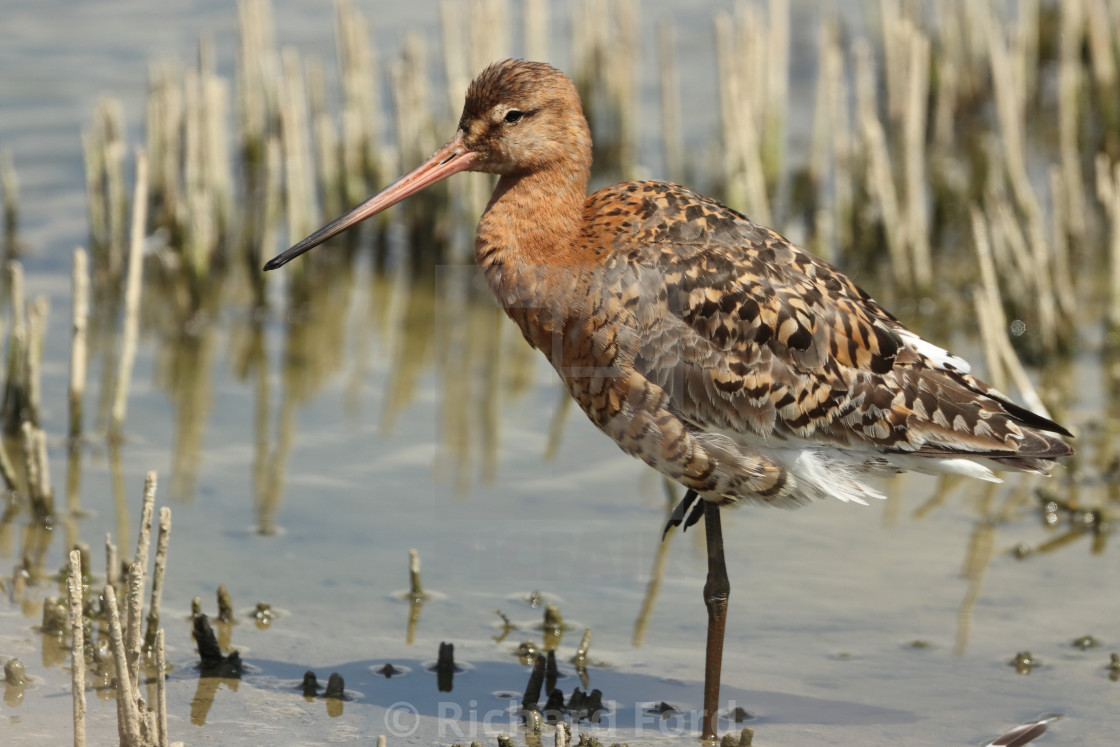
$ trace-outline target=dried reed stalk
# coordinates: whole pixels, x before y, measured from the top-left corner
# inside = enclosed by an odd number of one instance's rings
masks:
[[[1000,296],[992,255],[990,235],[987,222],[981,210],[974,206],[971,211],[972,232],[980,269],[980,284],[974,291],[974,295],[981,334],[989,369],[987,378],[996,389],[1006,390],[1007,379],[996,341],[998,330],[1006,328],[1006,319],[1001,305],[998,300]]]
[[[86,727],[85,722],[86,705],[85,692],[85,647],[84,632],[82,559],[79,550],[72,550],[69,555],[69,576],[67,580],[69,605],[69,616],[71,632],[71,682],[73,698],[74,747],[84,747]]]
[[[7,363],[7,373],[3,396],[2,409],[5,431],[10,434],[18,433],[27,413],[27,401],[26,362],[28,343],[28,334],[25,303],[23,271],[21,262],[12,260],[8,262],[11,317],[11,329],[9,340]]]
[[[1115,30],[1109,18],[1105,0],[1083,0],[1087,21],[1086,27],[1090,61],[1094,79],[1103,96],[1114,99],[1117,74],[1117,67],[1114,55],[1114,36]]]
[[[116,586],[119,582],[119,576],[120,564],[117,546],[113,543],[111,534],[106,534],[106,584]]]
[[[1107,321],[1114,331],[1120,329],[1120,162],[1111,165],[1108,156],[1102,152],[1096,159],[1097,196],[1104,207],[1108,218],[1109,230],[1109,277],[1107,303]]]
[[[344,209],[341,175],[342,167],[339,136],[332,117],[327,110],[325,98],[326,82],[323,64],[319,59],[315,58],[308,61],[308,75],[314,147],[314,158],[318,188],[323,204],[325,214],[333,216],[341,213]]]
[[[542,61],[550,61],[549,46],[549,8],[546,0],[523,0],[522,4],[523,23],[524,55],[526,59]]]
[[[973,234],[981,271],[981,286],[974,294],[990,372],[990,379],[996,388],[1007,390],[1007,380],[1013,381],[1027,408],[1049,418],[1048,411],[1030,380],[1022,363],[1007,337],[1008,323],[1004,312],[990,247],[988,225],[980,211],[975,206],[972,210]]]
[[[1082,79],[1081,52],[1084,33],[1084,9],[1081,0],[1073,0],[1061,4],[1060,15],[1060,31],[1058,35],[1058,149],[1063,178],[1062,204],[1065,210],[1070,236],[1077,240],[1083,237],[1087,229],[1086,196],[1084,190],[1078,141],[1080,131],[1078,115]]]
[[[286,181],[286,205],[289,240],[293,242],[313,231],[315,201],[311,175],[307,125],[308,119],[307,98],[298,50],[287,46],[282,52],[283,74],[280,96],[281,142],[283,150]]]
[[[163,629],[159,629],[156,633],[154,648],[154,653],[156,668],[156,742],[159,747],[170,747],[167,719],[166,688],[165,634]]]
[[[72,288],[72,319],[69,394],[69,437],[73,442],[81,437],[83,425],[83,401],[86,379],[87,355],[87,342],[86,335],[89,312],[89,282],[88,255],[84,249],[78,248],[73,252]]]
[[[751,69],[758,65],[741,65],[738,51],[744,47],[757,49],[762,40],[757,38],[756,24],[749,18],[737,24],[729,14],[721,13],[716,16],[716,43],[720,82],[720,105],[722,141],[726,151],[724,161],[725,199],[731,206],[744,209],[754,221],[765,224],[770,222],[770,207],[761,155],[760,135],[754,106],[749,93],[757,75],[751,77]]]
[[[8,491],[18,491],[19,487],[19,479],[2,438],[0,438],[0,479],[2,479],[5,487]]]
[[[879,5],[880,32],[884,61],[884,72],[888,118],[893,124],[903,121],[906,105],[906,79],[908,48],[906,44],[906,35],[901,32],[902,25],[910,20],[905,16],[900,0],[880,0]]]
[[[138,688],[140,680],[141,646],[141,621],[145,572],[146,566],[142,566],[139,562],[134,562],[130,565],[126,580],[125,614],[126,618],[124,633],[124,639],[129,672],[129,680]]]
[[[54,515],[53,492],[51,488],[49,470],[46,463],[46,434],[28,421],[24,421],[21,426],[21,440],[24,458],[25,472],[29,499],[34,516],[41,521],[47,520]]]
[[[906,24],[904,34],[908,38],[909,56],[907,62],[906,96],[903,117],[903,162],[907,244],[910,252],[912,275],[909,280],[916,288],[928,288],[932,284],[933,274],[929,235],[929,224],[926,157],[927,151],[925,137],[929,88],[930,40],[914,25]]]
[[[133,745],[141,745],[140,715],[137,702],[134,696],[134,686],[130,678],[130,672],[121,625],[115,590],[113,586],[107,585],[103,591],[108,619],[111,651],[114,658],[117,675],[117,697],[118,731],[122,744]]]
[[[471,0],[467,20],[468,36],[467,61],[473,76],[494,61],[509,56],[510,20],[512,16],[508,0]]]
[[[271,6],[268,0],[240,0],[238,4],[238,59],[236,83],[238,92],[239,139],[243,158],[252,169],[263,165],[266,145],[273,132],[273,124],[280,95],[279,64]]]
[[[378,69],[370,42],[370,28],[365,16],[348,0],[342,0],[336,4],[336,35],[343,96],[342,125],[342,156],[344,188],[344,200],[347,205],[355,204],[366,197],[371,188],[381,180],[384,171],[380,149],[382,126]]]
[[[49,300],[41,296],[29,305],[27,313],[27,344],[25,353],[23,377],[26,383],[27,401],[25,418],[38,427],[40,419],[41,381],[40,373],[43,353],[43,340],[50,310]]]
[[[658,78],[659,84],[662,140],[664,152],[666,177],[671,181],[681,182],[685,180],[684,165],[685,161],[681,117],[680,81],[676,63],[674,30],[672,25],[662,20],[658,25]]]
[[[116,277],[122,264],[125,218],[127,207],[123,170],[124,146],[123,142],[124,124],[123,107],[117,99],[101,98],[95,108],[92,128],[81,133],[86,172],[87,200],[92,246],[99,266],[109,277]]]
[[[14,164],[10,148],[0,149],[0,189],[3,193],[3,206],[5,247],[9,258],[14,256],[19,252],[15,240],[18,231],[18,211],[19,179]]]
[[[161,603],[162,599],[163,583],[166,567],[169,538],[171,526],[171,509],[165,506],[160,508],[159,526],[151,594],[147,619],[147,624],[144,639],[146,648],[150,650],[156,643],[157,635],[163,633],[159,629]],[[161,656],[157,656],[158,663]]]
[[[790,34],[790,15],[789,0],[768,0],[768,22],[764,30],[766,42],[765,61],[765,88],[758,105],[762,109],[761,126],[761,156],[767,187],[772,192],[776,188],[785,167],[785,155],[788,130]]]
[[[144,577],[150,537],[150,528],[156,481],[155,472],[147,475],[137,550],[137,560],[131,563],[126,581],[125,616],[123,624],[116,594],[117,554],[110,537],[106,538],[107,558],[107,583],[104,594],[111,649],[114,658],[117,680],[118,731],[121,744],[133,747],[148,747],[152,745],[168,745],[165,682],[166,671],[163,630],[158,630],[152,636],[152,654],[157,677],[154,707],[147,706],[140,689],[143,676],[141,668],[141,629]],[[153,582],[152,611],[157,619],[170,526],[170,510],[165,507],[160,511],[160,533],[157,547],[156,570]],[[76,595],[80,611],[80,582],[83,573],[81,552],[75,551],[71,556],[71,581],[78,580],[78,591],[71,584],[71,606]],[[75,710],[77,714],[79,690],[75,687]],[[72,612],[71,622],[73,626],[75,618]],[[149,615],[149,626],[154,617]]]
[[[254,264],[262,264],[275,253],[278,241],[277,231],[283,200],[283,161],[282,150],[278,136],[269,138],[265,146],[264,189],[261,222],[263,226],[260,243],[257,249],[257,260]]]
[[[1076,315],[1077,297],[1073,281],[1073,273],[1071,268],[1069,235],[1071,233],[1065,199],[1068,191],[1064,181],[1062,168],[1055,164],[1050,169],[1050,185],[1052,209],[1051,226],[1051,238],[1053,266],[1053,281],[1055,288],[1055,296],[1061,315],[1067,319],[1071,319]]]
[[[898,197],[890,164],[890,157],[883,125],[878,117],[875,93],[875,76],[871,47],[861,39],[854,44],[855,74],[858,125],[862,135],[864,154],[867,160],[866,188],[878,209],[891,261],[892,274],[896,283],[901,287],[908,287],[912,274],[903,231]]]
[[[146,152],[138,147],[136,154],[136,179],[134,193],[127,276],[125,288],[125,300],[121,350],[114,392],[109,430],[111,438],[120,438],[123,424],[127,410],[127,402],[139,331],[139,318],[143,261],[143,244],[146,223],[148,163]]]

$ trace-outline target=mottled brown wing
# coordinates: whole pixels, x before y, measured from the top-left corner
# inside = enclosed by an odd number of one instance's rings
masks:
[[[616,251],[603,277],[629,301],[634,369],[667,392],[679,417],[706,431],[714,430],[770,445],[793,441],[941,457],[960,453],[1006,460],[1009,467],[1039,469],[1035,461],[1070,453],[1065,443],[1022,427],[1065,433],[1059,425],[1016,406],[967,373],[967,364],[915,336],[840,272],[779,236],[721,205],[675,185],[653,182],[630,183],[594,194],[588,207],[608,219],[588,230],[610,230],[626,251]],[[609,221],[613,201],[625,219]]]

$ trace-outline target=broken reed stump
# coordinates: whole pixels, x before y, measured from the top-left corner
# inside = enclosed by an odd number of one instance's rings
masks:
[[[200,659],[200,677],[219,677],[237,679],[241,677],[243,669],[239,654],[235,649],[228,655],[223,655],[215,633],[206,615],[201,613],[194,616],[193,621],[193,635],[198,648]]]
[[[67,580],[69,596],[69,608],[72,644],[72,659],[71,668],[72,680],[74,743],[75,747],[85,747],[85,714],[86,710],[85,689],[85,646],[83,616],[83,582],[81,553],[74,549],[69,556],[69,564],[70,572]]]
[[[416,549],[409,549],[409,591],[405,594],[410,606],[408,624],[406,634],[406,642],[409,644],[413,643],[423,604],[429,597],[423,590],[420,572],[420,559]]]
[[[555,687],[559,674],[557,666],[555,651],[551,650],[547,652],[544,685],[544,693],[550,693]]]
[[[562,718],[565,711],[565,704],[563,692],[559,688],[555,688],[549,691],[548,699],[542,711],[542,714],[546,722],[552,724],[558,724]]]
[[[542,687],[544,682],[546,665],[546,656],[538,653],[535,659],[525,691],[523,695],[521,706],[523,712],[533,711],[537,710]]]
[[[592,635],[592,628],[586,627],[575,655],[573,658],[573,662],[577,668],[585,668],[589,662],[587,658]]]
[[[569,747],[571,736],[571,727],[567,724],[562,722],[557,724],[555,732],[555,747]]]
[[[344,680],[339,673],[335,672],[329,675],[327,684],[324,695],[325,698],[343,699],[345,690]]]
[[[14,687],[23,687],[27,681],[24,664],[17,658],[11,658],[6,661],[4,667],[4,680],[7,685]]]
[[[114,667],[119,737],[121,744],[130,747],[168,746],[166,707],[164,634],[162,630],[157,630],[147,651],[154,666],[156,682],[154,703],[147,704],[140,688],[143,680],[141,634],[144,577],[150,536],[152,507],[156,481],[154,472],[150,472],[145,482],[144,506],[136,553],[138,560],[131,563],[125,582],[125,621],[117,604],[117,552],[110,538],[107,542],[108,584],[103,588],[102,597]],[[84,617],[89,569],[87,547],[85,554],[78,548],[70,552],[67,584],[69,599],[69,629],[72,640],[72,686],[74,702],[74,745],[80,747],[85,744],[85,666],[87,656],[98,666],[97,649],[92,642],[92,624]],[[170,526],[170,509],[163,507],[160,513],[160,534],[153,590],[162,588]],[[148,621],[159,619],[160,594],[153,593]]]
[[[309,670],[304,675],[300,686],[302,693],[305,698],[313,698],[317,696],[318,692],[318,683],[317,678],[314,672]]]
[[[419,555],[416,549],[409,549],[409,595],[411,600],[415,602],[422,602],[425,598],[421,579]]]
[[[220,584],[217,591],[218,609],[218,621],[224,623],[233,623],[235,615],[233,607],[232,597],[228,589],[224,584]]]
[[[456,669],[454,661],[454,647],[452,643],[446,642],[440,643],[436,667],[437,679],[437,687],[440,692],[452,692],[453,680]]]

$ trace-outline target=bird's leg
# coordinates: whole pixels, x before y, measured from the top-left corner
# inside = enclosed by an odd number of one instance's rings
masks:
[[[708,573],[703,592],[708,614],[702,736],[703,740],[715,740],[717,736],[718,709],[723,645],[730,586],[725,563],[719,505],[712,504],[704,511],[708,560]]]

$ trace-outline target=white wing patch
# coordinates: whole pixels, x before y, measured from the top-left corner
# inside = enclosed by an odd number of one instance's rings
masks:
[[[967,361],[923,339],[911,331],[900,326],[893,329],[904,342],[930,361],[936,368],[963,373],[970,373],[971,367]]]

